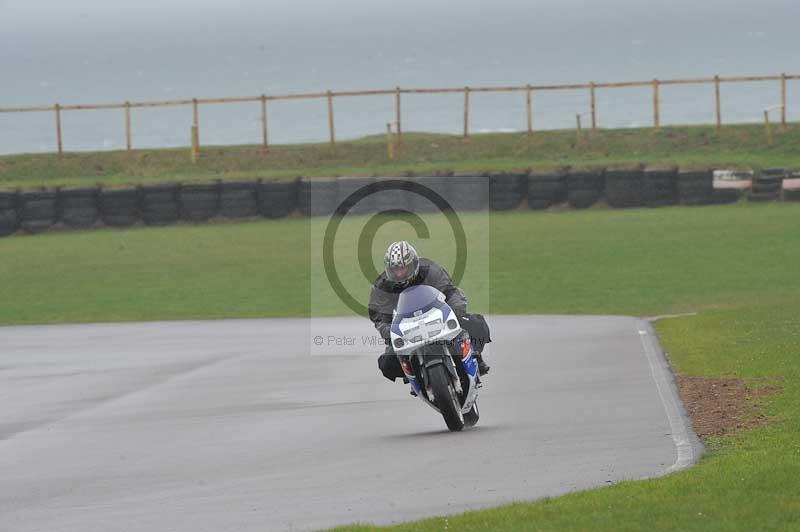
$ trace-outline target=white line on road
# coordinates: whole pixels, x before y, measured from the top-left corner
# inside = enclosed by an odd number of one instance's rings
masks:
[[[696,462],[700,455],[701,445],[697,439],[692,439],[687,417],[679,405],[680,401],[674,380],[668,376],[668,363],[665,356],[658,343],[654,331],[649,323],[642,321],[639,333],[641,342],[650,367],[651,373],[668,419],[672,437],[676,446],[677,456],[675,463],[663,472],[667,474],[684,469]]]

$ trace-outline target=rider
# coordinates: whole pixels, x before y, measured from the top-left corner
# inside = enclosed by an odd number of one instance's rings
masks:
[[[407,240],[391,243],[384,257],[385,272],[381,273],[373,284],[368,306],[369,317],[386,343],[386,350],[379,358],[378,365],[385,377],[393,381],[404,376],[400,362],[392,348],[390,340],[390,333],[393,316],[393,311],[396,307],[400,293],[407,287],[417,285],[430,285],[445,294],[447,304],[451,307],[461,322],[464,329],[476,340],[476,357],[480,375],[485,375],[490,369],[483,359],[481,352],[485,343],[490,341],[487,324],[481,315],[466,313],[467,299],[463,291],[454,285],[448,273],[440,266],[430,259],[420,258],[412,245]]]

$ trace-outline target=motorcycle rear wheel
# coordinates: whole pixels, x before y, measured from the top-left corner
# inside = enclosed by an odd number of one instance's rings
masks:
[[[434,395],[436,405],[439,409],[444,419],[447,426],[450,431],[461,431],[465,425],[465,420],[464,416],[461,412],[460,404],[456,393],[449,376],[447,369],[441,364],[430,369],[428,373],[429,383]]]

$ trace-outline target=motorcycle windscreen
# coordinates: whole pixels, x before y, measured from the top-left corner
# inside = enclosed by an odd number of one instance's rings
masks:
[[[397,305],[395,322],[407,318],[424,313],[435,307],[441,308],[446,305],[444,295],[438,290],[430,286],[424,285],[418,285],[406,289],[400,294]]]

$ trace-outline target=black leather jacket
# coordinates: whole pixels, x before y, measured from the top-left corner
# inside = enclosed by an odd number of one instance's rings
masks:
[[[393,311],[396,307],[399,295],[406,287],[399,285],[388,280],[385,273],[381,273],[373,284],[368,305],[369,317],[382,338],[388,342],[390,338],[390,330],[393,317]],[[408,286],[421,285],[429,285],[441,291],[446,297],[446,301],[459,316],[466,312],[467,298],[463,291],[454,285],[447,271],[430,259],[420,258],[420,265],[418,275]]]

